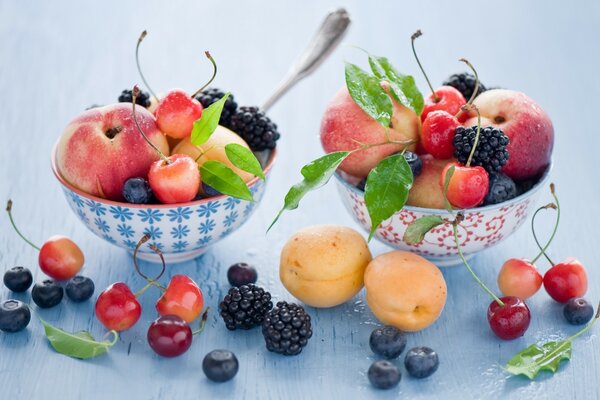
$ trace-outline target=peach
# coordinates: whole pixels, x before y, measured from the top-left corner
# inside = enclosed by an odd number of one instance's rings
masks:
[[[366,299],[369,306],[374,315],[384,324],[394,326],[401,330],[409,332],[419,331],[433,324],[439,317],[445,305],[447,294],[447,288],[443,275],[436,266],[421,256],[405,251],[392,251],[376,257],[368,264],[365,274]]]
[[[445,205],[442,187],[440,185],[440,177],[445,166],[449,163],[454,161],[453,159],[445,160],[438,160],[429,155],[422,155],[421,157],[423,164],[421,173],[415,179],[407,200],[407,205],[428,208],[443,209]]]
[[[350,95],[346,87],[342,87],[331,101],[323,117],[320,130],[320,135],[322,146],[327,153],[338,151],[347,151],[356,149],[360,147],[359,143],[372,144],[383,143],[386,139],[386,129],[357,105]],[[341,164],[340,169],[348,174],[363,178],[384,158],[403,149],[403,146],[390,144],[359,151],[351,155]],[[411,110],[393,100],[394,109],[389,131],[389,138],[396,141],[405,140],[419,140],[420,118]],[[413,151],[416,145],[411,145],[408,149]]]
[[[346,302],[359,292],[363,285],[364,271],[372,257],[366,242],[362,235],[348,227],[332,225],[319,225],[303,229],[294,234],[283,247],[280,260],[280,278],[282,283],[291,294],[308,305],[314,307],[332,307]]]
[[[246,182],[253,179],[255,176],[234,166],[228,159],[224,149],[225,145],[232,143],[238,144],[243,146],[249,148],[247,144],[241,137],[230,130],[219,125],[207,142],[200,146],[193,145],[189,138],[185,138],[178,143],[174,148],[172,154],[186,154],[197,160],[198,166],[209,160],[220,161],[229,167]]]
[[[146,177],[152,163],[159,159],[159,155],[146,142],[136,127],[132,115],[131,103],[118,103],[88,110],[78,116],[68,124],[58,142],[56,155],[57,167],[63,178],[78,189],[95,196],[118,201],[123,201],[122,190],[125,180],[134,177]],[[152,114],[142,107],[137,107],[136,114],[139,124],[152,143],[165,154],[169,155],[169,148],[165,137],[158,128]]]
[[[535,102],[523,93],[511,90],[495,89],[481,93],[474,101],[482,116],[482,126],[495,126],[503,130],[510,140],[507,149],[509,153],[509,160],[502,170],[508,176],[516,180],[521,180],[534,177],[543,172],[550,162],[553,147],[554,133],[552,122],[544,110]],[[471,118],[465,121],[463,125],[467,127],[477,125],[477,117],[471,112]]]

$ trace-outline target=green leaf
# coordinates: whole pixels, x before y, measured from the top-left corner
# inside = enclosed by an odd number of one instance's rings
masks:
[[[552,372],[556,372],[561,360],[569,360],[571,356],[572,344],[570,339],[558,342],[549,342],[542,345],[541,347],[535,344],[530,346],[518,353],[512,358],[508,362],[505,369],[512,374],[517,375],[521,374],[526,376],[530,379],[534,379],[541,370],[547,370]]]
[[[410,244],[417,244],[423,241],[426,234],[432,229],[440,225],[445,223],[444,219],[439,216],[434,215],[430,215],[421,217],[412,222],[407,228],[405,232],[403,237],[403,241]]]
[[[225,145],[225,152],[231,163],[242,170],[250,173],[264,180],[265,180],[265,176],[259,161],[258,160],[251,150],[239,144],[233,143]]]
[[[194,122],[191,134],[191,139],[192,144],[199,146],[205,143],[210,137],[216,129],[219,123],[220,118],[225,102],[229,95],[229,91],[220,99],[203,110],[202,113],[201,118]]]
[[[96,357],[103,354],[118,341],[118,333],[115,331],[109,331],[114,335],[114,339],[110,342],[106,341],[100,342],[96,341],[92,335],[88,331],[83,331],[75,333],[70,333],[51,325],[43,320],[41,320],[47,337],[52,347],[59,353],[72,357],[80,359],[87,359]]]
[[[412,109],[417,115],[421,114],[424,104],[423,96],[416,85],[414,78],[409,75],[404,75],[400,73],[394,68],[386,57],[380,57],[369,55],[369,63],[373,72],[377,78],[387,80],[390,84],[391,92],[394,98],[401,104],[408,108]]]
[[[284,205],[275,218],[267,230],[269,231],[285,210],[293,210],[297,208],[301,199],[310,191],[314,190],[326,184],[339,166],[350,153],[346,151],[333,152],[319,158],[306,165],[301,169],[301,173],[304,179],[290,188],[284,199]]]
[[[371,239],[380,223],[392,216],[395,212],[400,211],[404,206],[407,200],[409,191],[412,186],[413,180],[412,171],[403,154],[395,154],[384,159],[376,166],[372,169],[367,178],[364,197],[366,206],[371,220],[371,229],[369,239]]]
[[[369,115],[376,120],[382,125],[388,129],[393,111],[392,101],[380,84],[380,80],[374,76],[370,75],[354,64],[346,63],[345,72],[346,86],[353,100]]]
[[[448,187],[455,170],[455,166],[453,164],[446,172],[444,179],[443,195],[444,197],[445,207],[448,212],[452,213],[453,209],[453,208],[448,199],[447,196]]]
[[[202,181],[221,193],[244,200],[250,201],[254,201],[252,194],[246,184],[231,168],[220,162],[212,160],[209,160],[201,165],[200,170]]]

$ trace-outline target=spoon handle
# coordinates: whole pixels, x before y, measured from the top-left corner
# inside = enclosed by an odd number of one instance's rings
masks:
[[[269,109],[293,86],[299,81],[316,70],[322,63],[333,51],[341,41],[351,21],[348,13],[345,9],[341,8],[337,10],[329,13],[324,20],[308,46],[292,66],[284,80],[279,85],[267,101],[262,105],[262,110],[266,112]]]

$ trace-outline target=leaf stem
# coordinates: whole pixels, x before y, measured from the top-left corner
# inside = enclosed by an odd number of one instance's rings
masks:
[[[532,260],[532,264],[536,262],[542,255],[548,260],[551,265],[555,265],[546,253],[546,251],[552,242],[556,234],[559,225],[561,212],[560,205],[558,198],[555,192],[555,187],[554,183],[550,183],[550,189],[551,193],[554,198],[555,202],[540,208],[533,215],[531,224],[532,232],[536,244],[540,250],[540,253]],[[546,209],[549,208],[555,208],[557,212],[557,215],[553,231],[549,239],[546,244],[543,248],[540,244],[535,231],[535,226],[534,224],[536,216],[541,209]]]
[[[457,216],[457,218],[452,225],[453,229],[453,233],[458,252],[461,259],[468,270],[472,276],[481,288],[489,294],[492,298],[500,307],[504,307],[505,303],[496,296],[480,279],[472,269],[462,252],[460,243],[459,243],[457,227],[460,222],[464,218],[461,212]]]
[[[440,100],[439,96],[436,93],[418,57],[415,49],[415,45],[414,44],[416,39],[422,35],[422,34],[421,30],[417,30],[411,37],[411,44],[413,53],[418,65],[422,72],[431,91],[434,102],[439,102]]]
[[[159,99],[156,94],[151,88],[146,80],[144,75],[142,71],[139,59],[139,51],[140,45],[143,40],[147,35],[147,31],[145,29],[140,35],[140,36],[137,43],[135,53],[136,63],[139,74],[144,84],[148,89],[151,94],[156,100],[158,103]],[[132,101],[135,103],[135,100]]]
[[[111,347],[115,345],[118,341],[119,340],[119,336],[118,332],[114,330],[110,330],[105,336],[106,337],[111,334],[113,335],[113,339],[107,343],[107,346]]]
[[[216,76],[217,72],[217,65],[215,61],[211,55],[209,51],[205,51],[205,55],[209,60],[211,63],[213,67],[213,73],[211,77],[208,82],[204,84],[204,85],[191,95],[192,98],[194,98],[208,86],[212,83]]]
[[[40,251],[40,247],[37,246],[24,236],[17,227],[13,219],[12,212],[12,200],[9,199],[7,203],[6,210],[8,214],[10,222],[12,226],[18,235],[27,243],[32,247],[37,250]]]

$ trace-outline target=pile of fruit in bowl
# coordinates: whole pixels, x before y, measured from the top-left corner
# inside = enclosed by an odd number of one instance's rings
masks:
[[[539,189],[547,179],[550,171],[554,136],[553,126],[548,116],[536,102],[521,92],[504,89],[488,89],[480,82],[476,71],[466,59],[460,59],[471,68],[472,73],[454,74],[437,90],[430,84],[431,93],[424,99],[412,76],[399,73],[385,57],[368,55],[371,74],[352,64],[347,64],[345,71],[346,85],[336,93],[323,114],[320,136],[326,155],[305,166],[309,174],[303,168],[304,181],[290,190],[283,209],[294,209],[304,193],[325,183],[334,174],[342,201],[355,220],[373,236],[395,248],[414,252],[430,259],[438,265],[452,265],[460,263],[450,224],[444,224],[429,232],[419,244],[408,243],[404,238],[407,227],[422,216],[448,215],[445,208],[463,209],[465,218],[460,228],[461,243],[467,256],[498,243],[514,232],[534,209]],[[420,31],[411,37],[413,50],[416,38],[420,36]],[[449,169],[453,171],[451,180],[444,182]],[[445,182],[449,205],[444,197]]]
[[[280,136],[276,125],[257,107],[238,107],[232,95],[215,88],[207,88],[216,75],[216,63],[207,51],[206,56],[213,64],[214,72],[209,82],[191,95],[180,89],[173,89],[160,96],[136,88],[121,92],[118,103],[88,109],[68,123],[52,154],[52,166],[70,206],[84,224],[98,236],[113,244],[134,251],[136,240],[146,233],[169,261],[181,261],[196,257],[212,244],[234,231],[246,221],[263,195],[266,178],[274,162],[276,143]],[[145,246],[140,251],[140,258],[158,261],[157,255]],[[144,32],[138,42],[138,48],[144,37]]]

